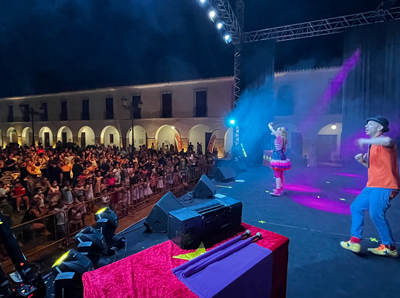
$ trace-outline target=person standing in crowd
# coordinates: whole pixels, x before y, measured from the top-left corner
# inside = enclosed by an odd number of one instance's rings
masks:
[[[55,180],[59,185],[63,181],[63,177],[61,168],[58,165],[55,161],[49,161],[48,166],[48,179],[50,183],[53,183]]]
[[[77,183],[79,177],[82,173],[83,172],[83,168],[81,164],[81,162],[79,158],[76,158],[75,161],[75,163],[72,168],[73,177],[72,180],[72,184],[74,187]]]
[[[392,139],[384,135],[389,129],[389,121],[380,115],[366,120],[366,133],[370,138],[362,138],[355,141],[362,150],[365,144],[369,146],[368,153],[364,155],[361,153],[356,155],[355,158],[359,163],[368,168],[368,181],[366,186],[360,194],[351,205],[352,222],[351,229],[351,239],[348,241],[343,241],[339,244],[345,249],[357,253],[361,252],[361,243],[364,225],[364,211],[369,209],[371,219],[375,225],[379,233],[382,243],[378,248],[368,248],[368,251],[377,255],[393,257],[397,257],[398,255],[390,226],[386,218],[386,212],[391,205],[391,201],[398,193],[400,188],[399,167],[396,145]]]
[[[14,154],[11,153],[8,157],[4,164],[3,171],[3,172],[10,171],[12,172],[17,170],[16,164],[16,160],[14,160]]]
[[[62,163],[61,169],[63,177],[63,181],[66,180],[70,181],[71,183],[72,176],[71,178],[72,165],[66,157]]]
[[[291,169],[291,163],[289,159],[287,159],[285,154],[287,147],[287,133],[285,127],[280,127],[276,130],[274,130],[272,121],[268,126],[272,134],[276,137],[274,142],[275,148],[270,165],[272,170],[274,170],[274,174],[276,182],[276,187],[271,194],[273,196],[281,196],[283,191],[284,184],[285,182],[284,171]]]
[[[197,153],[198,155],[202,155],[202,146],[198,141],[197,143]]]

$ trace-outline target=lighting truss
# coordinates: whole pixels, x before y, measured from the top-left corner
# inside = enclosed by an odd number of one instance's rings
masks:
[[[271,28],[248,32],[243,33],[243,42],[253,42],[273,39],[279,42],[312,37],[334,34],[343,32],[343,30],[347,28],[371,24],[388,21],[400,20],[400,6],[386,10],[387,9],[378,9],[374,11],[320,20]]]
[[[235,82],[234,91],[234,104],[236,108],[241,92],[241,62],[242,42],[244,27],[244,0],[236,0],[236,9],[237,21],[240,29],[239,33],[239,42],[234,41],[235,45],[234,54],[234,84]],[[237,151],[238,153],[240,140],[239,135],[239,126],[235,125],[233,133],[233,142],[235,154]]]
[[[231,34],[232,42],[235,46],[234,59],[234,78],[235,82],[234,95],[234,107],[236,107],[241,93],[241,60],[242,44],[247,43],[273,39],[279,42],[320,36],[340,33],[347,28],[389,21],[400,20],[400,7],[391,8],[382,4],[374,11],[314,21],[271,28],[248,32],[244,32],[244,5],[243,0],[236,0],[236,16],[228,0],[210,0],[211,5],[216,9],[219,18],[224,24],[224,28],[225,32]],[[236,153],[239,149],[239,126],[235,124],[233,133],[234,149]]]
[[[233,44],[236,44],[241,42],[242,29],[238,20],[228,0],[212,0],[212,6],[217,10],[217,14],[220,20],[224,22],[224,27],[225,31],[231,35]]]

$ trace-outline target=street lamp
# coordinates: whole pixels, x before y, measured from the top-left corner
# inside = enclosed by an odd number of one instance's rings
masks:
[[[137,109],[141,109],[143,103],[140,101],[136,103],[132,103],[134,102],[132,101],[128,103],[128,99],[126,97],[122,97],[121,100],[122,105],[125,110],[129,110],[130,111],[131,125],[131,136],[132,140],[131,149],[131,160],[133,160],[134,142],[134,113]]]
[[[19,106],[21,112],[24,116],[28,111],[31,122],[32,136],[32,146],[35,147],[35,139],[34,122],[34,117],[35,115],[40,116],[41,114],[41,113],[37,111],[33,108],[31,108],[27,111],[26,109],[27,105],[22,103]]]

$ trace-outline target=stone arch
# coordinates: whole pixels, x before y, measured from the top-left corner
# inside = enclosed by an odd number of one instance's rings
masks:
[[[155,138],[157,143],[157,147],[161,149],[162,144],[170,146],[169,145],[171,144],[175,145],[176,141],[175,138],[175,134],[181,135],[178,129],[170,125],[164,125],[160,127],[159,127],[157,131],[156,130]]]
[[[195,149],[198,141],[202,146],[203,152],[205,152],[207,146],[206,141],[206,133],[212,133],[212,129],[206,125],[200,124],[191,128],[188,134],[189,144],[191,142]]]
[[[111,146],[115,145],[119,147],[120,147],[120,134],[118,130],[118,129],[111,125],[107,125],[102,131],[100,137],[100,143],[104,144],[106,146],[110,145]]]
[[[340,160],[341,135],[342,131],[342,123],[331,123],[324,126],[320,129],[318,133],[317,138],[315,145],[316,156],[317,162],[329,162],[338,163]]]
[[[50,128],[46,126],[43,126],[39,131],[39,140],[44,148],[51,147],[53,146],[53,134]]]
[[[7,138],[7,142],[10,143],[18,143],[18,135],[17,131],[14,127],[10,127],[10,129],[9,127],[6,134]]]
[[[79,130],[78,135],[78,145],[83,148],[90,145],[95,145],[95,134],[92,128],[88,126],[84,126]]]
[[[139,148],[140,147],[138,146],[147,145],[147,133],[145,129],[141,126],[137,125],[134,125],[134,146],[135,148]],[[126,135],[127,145],[128,146],[130,146],[132,143],[132,133],[131,135],[132,128],[129,128]]]
[[[228,154],[232,154],[233,140],[233,129],[231,126],[226,132],[224,138],[224,150],[225,154],[230,153]]]
[[[70,128],[66,126],[62,126],[58,131],[57,134],[57,141],[61,141],[63,144],[73,142],[73,134]]]
[[[25,127],[22,131],[22,145],[24,145],[31,146],[33,142],[33,136],[31,127]]]

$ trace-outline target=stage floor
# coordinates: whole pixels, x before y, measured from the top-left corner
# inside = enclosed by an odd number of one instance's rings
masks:
[[[303,298],[322,297],[326,298],[351,297],[377,297],[381,296],[398,297],[400,275],[400,259],[386,258],[367,253],[366,248],[379,246],[379,236],[367,212],[365,220],[365,229],[362,254],[357,255],[343,249],[339,245],[340,241],[349,239],[351,219],[348,207],[365,185],[367,178],[367,170],[355,164],[354,170],[345,170],[341,168],[312,168],[292,169],[286,173],[287,189],[282,197],[272,197],[266,191],[272,192],[274,182],[272,170],[261,166],[250,169],[237,177],[236,182],[224,183],[216,183],[218,193],[243,201],[243,222],[284,235],[290,239],[287,298]],[[142,221],[121,232],[127,239],[127,256],[167,240],[166,234],[157,234],[145,233]],[[400,196],[392,200],[392,206],[388,212],[388,219],[391,225],[395,239],[400,242]],[[125,251],[121,250],[117,259],[122,258]]]

